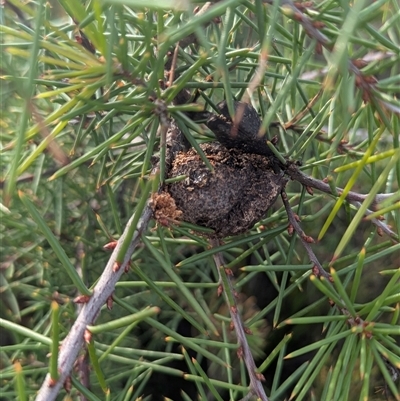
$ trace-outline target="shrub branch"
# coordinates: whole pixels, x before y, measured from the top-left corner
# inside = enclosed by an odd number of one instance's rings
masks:
[[[75,362],[84,342],[84,335],[88,325],[93,325],[99,313],[101,308],[112,294],[116,284],[124,272],[136,247],[139,242],[141,234],[145,231],[152,216],[152,210],[148,203],[142,213],[131,241],[120,268],[116,271],[113,269],[121,246],[130,229],[135,216],[132,216],[127,224],[121,237],[118,241],[116,247],[111,255],[105,268],[96,285],[93,290],[93,294],[88,301],[83,307],[68,335],[61,344],[58,361],[59,379],[53,386],[50,386],[50,376],[48,373],[37,395],[36,401],[51,401],[55,400],[61,388],[66,380],[69,376]]]
[[[232,274],[230,270],[226,271],[223,257],[221,252],[218,252],[213,255],[214,261],[218,271],[220,283],[228,304],[233,326],[236,333],[239,346],[238,353],[239,358],[243,358],[245,364],[247,369],[250,380],[250,384],[249,395],[244,398],[247,399],[253,395],[257,396],[260,400],[265,401],[269,400],[265,392],[261,381],[265,380],[262,374],[256,372],[256,366],[247,340],[245,327],[240,315],[236,301],[236,291],[234,290],[231,278]],[[211,246],[215,248],[220,245],[220,241],[214,238],[210,240]]]
[[[295,163],[289,163],[285,168],[285,173],[288,174],[291,179],[300,183],[307,188],[313,188],[328,194],[333,195],[341,194],[344,190],[341,188],[336,188],[337,194],[333,194],[331,186],[323,181],[316,179],[301,172]],[[361,204],[368,196],[368,194],[361,194],[357,192],[349,191],[345,198],[351,204],[358,209],[360,208]],[[380,230],[381,230],[398,242],[398,237],[396,233],[391,230],[390,226],[381,220],[375,218],[370,220]],[[382,194],[377,194],[371,204],[371,208],[376,208],[377,204],[393,196],[395,193],[386,193]],[[365,214],[368,215],[374,213],[369,209],[367,209]]]

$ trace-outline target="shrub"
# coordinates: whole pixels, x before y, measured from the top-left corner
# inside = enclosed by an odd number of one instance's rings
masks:
[[[399,399],[400,348],[399,189],[400,175],[399,126],[399,6],[395,0],[309,2],[228,0],[213,2],[119,0],[95,1],[61,0],[57,3],[5,1],[2,16],[2,139],[1,270],[2,334],[1,371],[2,399],[85,399],[89,400],[190,399],[334,400]],[[277,175],[288,181],[278,200],[272,195],[261,219],[244,233],[232,236],[219,220],[221,239],[209,228],[182,220],[178,201],[168,194],[173,182],[194,182],[188,173],[171,178],[170,170],[179,150],[190,147],[198,167],[209,179],[228,180],[220,191],[230,205],[227,193],[249,192],[245,179],[218,174],[214,155],[222,145],[201,145],[216,140],[209,118],[219,118],[236,145],[236,135],[250,136],[250,153],[243,149],[223,150],[222,167],[233,153],[240,172],[254,167],[265,156],[267,173],[263,179]],[[238,225],[255,208],[252,204],[239,208]],[[268,202],[250,179],[251,190],[261,194],[256,203]],[[265,148],[264,156],[254,156],[254,143]],[[252,128],[243,127],[248,109]],[[217,105],[226,99],[224,118]]]

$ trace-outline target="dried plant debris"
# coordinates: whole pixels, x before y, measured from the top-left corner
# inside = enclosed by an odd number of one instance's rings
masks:
[[[222,237],[240,234],[249,230],[258,221],[263,218],[268,210],[274,203],[286,184],[287,180],[282,173],[274,173],[273,159],[257,154],[247,153],[237,149],[228,149],[216,142],[200,145],[203,151],[213,167],[214,171],[209,170],[194,149],[184,152],[179,152],[173,161],[169,174],[169,178],[186,175],[186,179],[167,185],[166,190],[173,198],[177,207],[182,213],[182,220],[215,230],[215,236]]]
[[[154,193],[151,198],[150,205],[153,211],[154,217],[158,223],[164,226],[168,226],[172,223],[175,223],[182,218],[182,212],[177,207],[175,201],[169,193],[165,192],[159,193]]]

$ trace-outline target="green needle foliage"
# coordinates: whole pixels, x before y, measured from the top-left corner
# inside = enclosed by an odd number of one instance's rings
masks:
[[[63,372],[56,359],[62,355],[63,340],[80,324],[86,325],[85,341],[65,383],[52,399],[123,400],[224,400],[257,399],[252,380],[260,380],[268,400],[400,400],[400,144],[400,7],[397,0],[321,0],[299,4],[286,0],[225,0],[209,2],[190,0],[61,0],[57,2],[8,0],[0,10],[1,60],[1,104],[0,303],[0,380],[2,400],[34,400],[47,374],[55,386]],[[271,148],[281,162],[289,161],[304,178],[290,180],[286,189],[290,210],[299,216],[303,236],[279,199],[266,216],[244,235],[226,238],[211,248],[208,229],[183,222],[150,221],[107,305],[98,305],[97,320],[78,323],[111,255],[103,245],[120,238],[130,218],[132,223],[124,238],[113,267],[116,272],[123,262],[148,201],[166,175],[165,116],[175,119],[190,144],[209,163],[198,144],[214,140],[213,133],[190,112],[217,111],[216,105],[225,98],[230,114],[234,116],[234,99],[250,102],[262,118],[261,134],[266,134]],[[246,330],[245,341],[255,361],[256,372],[249,372],[243,357],[243,345],[230,321],[236,305]],[[220,297],[219,274],[226,294]],[[235,292],[228,290],[232,272]],[[309,249],[326,273],[322,275]],[[214,265],[220,256],[225,264]]]

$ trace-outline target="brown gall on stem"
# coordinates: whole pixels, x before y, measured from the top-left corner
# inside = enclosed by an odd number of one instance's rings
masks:
[[[320,272],[318,266],[314,265],[312,268],[312,272],[314,275],[315,276],[318,278],[320,277]]]
[[[317,42],[315,45],[315,53],[319,55],[321,55],[323,52],[323,47],[321,43]]]
[[[309,1],[308,2],[304,2],[302,3],[298,2],[294,2],[294,6],[299,9],[299,10],[303,12],[306,11],[307,8],[312,8],[314,4],[313,2]]]
[[[253,335],[253,332],[247,327],[243,327],[244,331],[247,335]]]
[[[302,236],[304,240],[308,243],[313,244],[311,243],[315,243],[315,240],[310,236],[304,235]]]
[[[84,333],[84,339],[85,343],[89,344],[91,340],[92,336],[92,334],[87,328]]]
[[[220,115],[212,114],[205,123],[214,133],[218,141],[199,145],[210,164],[206,164],[196,151],[182,141],[184,136],[172,120],[167,133],[167,158],[166,169],[168,179],[184,175],[187,179],[165,185],[162,193],[154,195],[151,204],[156,220],[162,225],[168,225],[176,220],[181,220],[214,230],[213,236],[219,238],[245,233],[264,217],[286,185],[288,180],[282,170],[283,166],[276,158],[268,146],[266,137],[259,136],[261,121],[256,110],[247,103],[234,101],[235,116],[230,117],[227,104],[224,100],[218,106]],[[212,171],[208,168],[212,165]]]
[[[360,69],[361,69],[367,66],[368,64],[368,62],[362,59],[353,59],[352,62],[354,66]]]
[[[73,301],[74,303],[78,304],[82,304],[87,303],[90,299],[91,297],[87,295],[80,295],[76,297],[75,297]]]
[[[258,380],[262,382],[265,382],[266,380],[263,374],[261,373],[255,372],[255,375]]]
[[[182,212],[181,219],[193,224],[213,229],[216,237],[225,237],[244,233],[250,229],[263,218],[275,202],[288,181],[281,172],[275,172],[274,161],[262,155],[246,153],[237,149],[229,149],[216,142],[199,145],[215,171],[211,172],[194,149],[184,152],[179,152],[173,161],[168,177],[172,178],[185,175],[186,179],[167,186],[166,190],[173,198],[178,209]]]
[[[67,376],[65,380],[63,385],[64,389],[67,393],[68,395],[71,392],[72,384],[71,376]]]
[[[313,21],[312,23],[313,27],[317,29],[321,29],[325,27],[326,26],[325,23],[324,23],[321,21]]]
[[[106,305],[108,310],[111,310],[113,306],[113,296],[111,295],[107,298]]]
[[[57,384],[57,380],[53,378],[50,378],[48,385],[49,387],[53,387]]]
[[[114,262],[112,269],[114,273],[118,272],[122,264],[121,262]]]
[[[103,246],[103,249],[106,250],[114,250],[117,245],[118,241],[112,241],[108,243]]]
[[[130,261],[125,265],[124,272],[127,273],[128,273],[131,267],[131,263]]]

